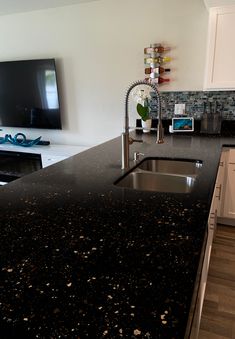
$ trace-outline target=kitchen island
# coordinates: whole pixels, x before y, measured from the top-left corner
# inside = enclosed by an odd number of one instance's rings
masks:
[[[115,181],[124,174],[121,168],[121,139],[117,138],[15,181],[1,188],[0,197],[1,218],[0,239],[0,338],[110,338],[183,338],[185,334],[200,260],[206,233],[208,216],[221,152],[223,144],[235,145],[235,138],[225,138],[190,136],[167,136],[163,145],[156,145],[154,135],[136,135],[144,140],[143,144],[132,144],[130,151],[133,160],[133,151],[140,151],[147,156],[202,160],[203,166],[191,193],[164,193],[140,191],[114,186]]]

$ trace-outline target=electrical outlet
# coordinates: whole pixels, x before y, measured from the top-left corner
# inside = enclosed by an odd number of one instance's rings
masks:
[[[184,115],[185,113],[185,104],[175,104],[174,113],[176,115]]]

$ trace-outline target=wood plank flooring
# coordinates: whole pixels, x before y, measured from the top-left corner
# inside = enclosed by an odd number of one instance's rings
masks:
[[[206,290],[199,335],[199,339],[235,339],[235,227],[230,226],[218,225],[217,230],[212,249],[212,253]]]

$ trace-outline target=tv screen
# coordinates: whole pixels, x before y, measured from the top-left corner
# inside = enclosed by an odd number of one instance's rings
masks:
[[[61,125],[59,100],[57,84],[55,60],[53,59],[43,59],[39,60],[30,60],[14,61],[0,62],[0,126],[9,127],[39,128],[48,129],[61,129]]]

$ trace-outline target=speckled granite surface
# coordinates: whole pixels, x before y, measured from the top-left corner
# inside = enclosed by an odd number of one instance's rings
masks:
[[[120,137],[114,140],[79,154],[64,161],[20,179],[0,189],[1,226],[0,231],[0,338],[74,338],[78,339],[123,338],[183,338],[185,331],[207,220],[222,144],[235,145],[235,138],[205,138],[185,136],[167,136],[164,145],[156,145],[154,136],[143,135],[145,144],[135,144],[131,146],[131,156],[136,149],[149,156],[191,158],[203,161],[203,167],[194,189],[190,194],[177,194],[136,191],[113,186],[113,182],[122,175],[120,157]]]

